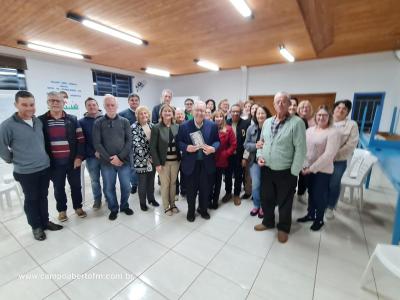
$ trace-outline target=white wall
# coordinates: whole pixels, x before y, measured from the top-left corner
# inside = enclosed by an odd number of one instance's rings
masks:
[[[385,131],[389,128],[394,105],[400,106],[400,62],[394,56],[393,52],[378,53],[298,62],[291,64],[284,64],[247,68],[247,80],[243,80],[246,70],[237,70],[223,71],[216,73],[210,72],[196,75],[173,77],[171,86],[176,96],[192,94],[199,95],[202,99],[213,98],[218,101],[224,98],[229,99],[233,103],[243,98],[243,91],[247,91],[247,95],[271,95],[282,89],[291,93],[316,93],[335,92],[338,99],[348,98],[352,100],[355,92],[386,92],[384,110],[380,128]]]
[[[162,89],[165,87],[165,80],[156,77],[98,65],[93,64],[83,61],[79,61],[27,51],[0,46],[0,53],[14,55],[26,58],[27,65],[26,78],[28,90],[35,96],[37,109],[37,115],[44,113],[47,109],[46,100],[46,94],[51,81],[57,81],[76,84],[76,89],[81,91],[76,99],[79,103],[79,111],[67,111],[81,117],[84,112],[84,100],[89,96],[93,97],[94,93],[91,69],[96,69],[124,74],[134,76],[133,83],[133,91],[138,93],[141,98],[141,104],[148,106],[150,109],[155,105],[159,103]],[[1,108],[0,122],[14,110],[13,104],[15,91],[0,91]],[[119,98],[119,105],[120,110],[127,108],[128,106],[126,98]],[[145,81],[145,87],[137,92],[135,86],[138,81]],[[102,97],[96,96],[100,106],[102,106]]]

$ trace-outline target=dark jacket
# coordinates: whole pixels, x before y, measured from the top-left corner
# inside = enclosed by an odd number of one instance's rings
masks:
[[[149,160],[151,159],[150,147],[150,143],[147,139],[146,135],[141,125],[137,122],[131,125],[132,135],[132,149],[133,147],[131,163],[132,161],[132,166],[136,171],[138,173],[145,173],[150,171],[148,168],[149,164]],[[153,123],[149,123],[150,130],[153,126]]]
[[[162,103],[157,105],[153,108],[152,113],[152,123],[156,124],[159,123],[159,112],[161,108],[162,104]]]
[[[85,158],[95,158],[95,150],[93,144],[93,127],[95,120],[102,116],[102,114],[100,110],[97,115],[95,117],[91,117],[86,113],[85,112],[84,117],[79,120],[79,123],[82,128],[83,133],[85,138]]]
[[[244,144],[246,136],[247,129],[252,121],[250,119],[246,120],[244,120],[240,118],[236,128],[236,136],[237,144],[236,153],[237,155],[240,159],[241,160],[243,155],[244,149]],[[228,119],[227,122],[228,125],[232,126],[232,119]]]
[[[115,118],[111,119],[106,115],[99,118],[95,121],[93,129],[93,144],[95,149],[100,155],[100,159],[102,163],[110,164],[110,156],[117,155],[120,160],[126,163],[130,163],[130,154],[132,147],[132,135],[130,125],[127,119],[122,117],[117,114]]]
[[[68,142],[70,151],[69,162],[72,165],[75,159],[76,158],[84,158],[85,154],[85,143],[80,143],[77,141],[76,132],[80,126],[77,117],[63,112],[65,120],[66,133],[66,137]],[[46,152],[50,158],[51,166],[54,161],[52,157],[51,148],[50,142],[48,134],[48,120],[50,117],[50,113],[49,111],[44,114],[38,117],[42,121],[43,127],[43,131],[45,140],[45,144]]]
[[[134,112],[129,108],[125,110],[124,110],[119,113],[119,115],[127,119],[128,119],[128,120],[130,124],[131,125],[136,122],[136,117],[135,112]]]
[[[199,130],[194,124],[194,120],[190,120],[185,122],[179,126],[179,130],[177,138],[178,147],[182,154],[181,168],[182,172],[186,175],[191,175],[194,170],[197,157],[197,152],[191,153],[186,151],[188,145],[193,145],[191,138],[189,134]],[[216,152],[220,146],[220,141],[218,133],[218,129],[216,124],[208,120],[204,120],[201,130],[202,135],[205,143],[215,148]],[[208,174],[215,173],[216,170],[215,153],[208,155],[204,155],[203,161]]]
[[[258,131],[259,128],[257,124],[254,123],[249,126],[247,130],[246,137],[244,145],[244,148],[249,154],[247,158],[249,166],[251,166],[255,161],[256,153],[257,151],[256,146]]]
[[[175,124],[171,124],[170,128],[167,127],[161,122],[152,127],[151,136],[150,146],[150,150],[154,166],[164,165],[166,160],[169,142],[169,130],[171,129],[173,135],[175,139],[175,143],[177,144],[176,137],[178,133],[179,125]],[[177,145],[178,159],[180,161],[180,154]]]

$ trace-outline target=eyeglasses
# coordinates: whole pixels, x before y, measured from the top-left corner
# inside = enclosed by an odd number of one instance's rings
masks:
[[[240,111],[231,111],[232,114],[240,114]]]
[[[55,103],[61,103],[64,101],[57,99],[48,99],[48,103],[49,102],[54,104]]]

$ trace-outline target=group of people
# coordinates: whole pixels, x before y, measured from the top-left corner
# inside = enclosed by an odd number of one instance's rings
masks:
[[[47,96],[49,111],[35,118],[35,98],[29,91],[19,91],[15,96],[16,113],[0,125],[0,154],[3,160],[14,165],[14,177],[21,185],[25,195],[24,210],[36,240],[46,239],[45,230],[61,230],[62,226],[49,221],[47,197],[50,179],[53,183],[59,222],[67,221],[67,198],[65,190],[65,180],[69,182],[73,207],[77,216],[83,218],[88,215],[82,208],[82,200],[80,174],[81,165],[84,160],[90,176],[93,198],[93,209],[101,209],[103,196],[110,211],[109,220],[115,220],[120,212],[130,215],[134,213],[128,202],[130,194],[138,193],[141,211],[148,211],[148,205],[159,206],[154,195],[155,178],[157,172],[164,212],[168,217],[180,212],[175,203],[180,194],[187,199],[188,209],[186,218],[190,223],[196,219],[196,212],[204,219],[210,219],[209,209],[218,209],[223,177],[225,182],[225,194],[221,199],[222,204],[233,200],[234,205],[240,205],[242,199],[252,198],[254,206],[250,212],[250,216],[257,216],[263,221],[254,227],[257,232],[277,227],[279,242],[287,242],[291,226],[293,200],[297,186],[298,200],[305,202],[304,193],[308,189],[308,214],[296,221],[301,222],[313,221],[311,230],[319,230],[324,224],[324,212],[332,218],[340,191],[340,180],[346,168],[347,162],[358,142],[358,125],[347,118],[351,108],[351,102],[347,100],[336,101],[332,115],[327,106],[319,106],[314,115],[311,103],[306,100],[300,102],[285,92],[278,92],[274,98],[275,116],[264,106],[248,101],[230,106],[227,99],[220,101],[218,107],[212,98],[204,102],[186,98],[183,109],[174,107],[172,90],[164,89],[161,96],[161,103],[150,110],[140,103],[140,96],[132,93],[128,98],[129,108],[118,113],[118,101],[113,95],[105,95],[103,103],[104,113],[95,99],[88,97],[85,102],[86,113],[80,120],[64,111],[66,93],[50,92]],[[116,177],[120,184],[120,202],[117,198]],[[274,210],[278,206],[279,220],[276,226]]]

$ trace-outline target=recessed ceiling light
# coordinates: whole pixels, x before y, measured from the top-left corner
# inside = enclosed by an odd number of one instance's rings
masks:
[[[230,0],[230,1],[242,16],[246,18],[252,16],[252,12],[249,6],[248,5],[245,0]]]
[[[170,72],[164,70],[150,67],[142,69],[146,72],[146,73],[159,76],[166,77],[170,77]]]
[[[18,44],[27,46],[28,48],[36,50],[47,53],[52,54],[68,57],[76,59],[90,59],[90,57],[88,56],[83,55],[79,50],[67,50],[66,48],[57,46],[58,47],[51,46],[50,47],[48,43],[38,42],[28,42],[18,41]]]
[[[280,47],[279,45],[279,50],[281,55],[287,60],[290,62],[294,62],[295,60],[294,56],[282,45]]]
[[[67,18],[74,20],[79,22],[85,26],[92,29],[109,35],[126,41],[132,43],[136,45],[146,45],[149,43],[148,42],[138,37],[133,35],[105,25],[99,23],[89,19],[70,12],[68,13],[67,14]]]
[[[194,62],[198,63],[196,64],[204,68],[206,68],[213,71],[219,71],[220,69],[220,67],[214,63],[211,62],[206,60],[201,60],[195,59]]]

